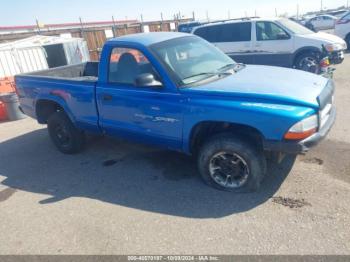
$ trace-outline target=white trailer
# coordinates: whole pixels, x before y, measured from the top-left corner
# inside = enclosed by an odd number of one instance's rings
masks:
[[[19,74],[48,69],[61,66],[78,64],[89,61],[90,59],[87,43],[81,38],[67,38],[63,37],[41,36],[39,35],[17,41],[3,44],[0,45],[0,78],[9,77]]]

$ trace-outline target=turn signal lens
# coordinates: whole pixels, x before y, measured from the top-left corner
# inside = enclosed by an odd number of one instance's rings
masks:
[[[288,140],[302,140],[307,138],[311,136],[316,133],[317,129],[314,129],[300,133],[297,133],[289,132],[285,135],[285,139]]]
[[[325,58],[320,61],[320,65],[322,68],[330,66],[330,62],[328,57]]]
[[[286,134],[284,138],[287,140],[302,140],[307,138],[311,136],[317,132],[318,126],[318,118],[317,114],[307,118],[299,122],[292,127]]]

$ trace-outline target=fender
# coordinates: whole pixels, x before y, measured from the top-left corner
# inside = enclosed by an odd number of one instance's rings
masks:
[[[54,90],[47,94],[39,94],[35,100],[35,110],[37,110],[37,104],[40,100],[44,100],[51,101],[56,103],[61,107],[62,107],[65,112],[74,125],[76,125],[76,120],[74,116],[74,115],[69,108],[65,99],[60,95],[58,93],[56,94]]]
[[[255,102],[230,102],[230,107],[221,108],[219,115],[220,104],[211,105],[204,109],[197,104],[197,106],[192,106],[190,110],[187,110],[191,113],[184,118],[183,133],[183,151],[187,153],[191,152],[191,138],[195,127],[204,122],[219,122],[236,126],[243,126],[254,130],[261,134],[262,138],[270,140],[279,140],[283,139],[283,135],[287,132],[289,128],[302,119],[315,113],[314,109],[306,107],[293,105],[283,105]],[[274,128],[267,124],[271,120],[271,116],[273,116],[274,122]],[[192,100],[192,104],[196,101]],[[215,106],[216,110],[212,110]]]

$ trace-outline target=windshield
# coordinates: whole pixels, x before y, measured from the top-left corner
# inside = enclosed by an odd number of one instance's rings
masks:
[[[348,12],[340,18],[342,19],[340,20],[350,20],[350,11]]]
[[[237,64],[229,57],[221,51],[206,41],[198,37],[193,36],[189,37],[184,37],[175,39],[152,45],[151,49],[161,61],[177,79],[180,85],[188,85],[214,77],[217,79],[223,76],[228,75],[227,71],[234,68]]]
[[[314,32],[303,26],[298,23],[295,22],[290,20],[291,19],[280,19],[282,20],[278,20],[278,22],[290,31],[295,34],[304,35],[309,34],[313,34]]]

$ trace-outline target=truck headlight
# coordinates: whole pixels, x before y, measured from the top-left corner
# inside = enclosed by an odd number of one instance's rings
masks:
[[[318,128],[319,123],[317,115],[313,115],[307,118],[306,118],[299,122],[289,129],[284,138],[287,140],[302,140],[307,138],[316,133]]]
[[[328,52],[332,52],[344,50],[344,46],[341,44],[327,44],[326,46],[325,44],[325,48]]]

